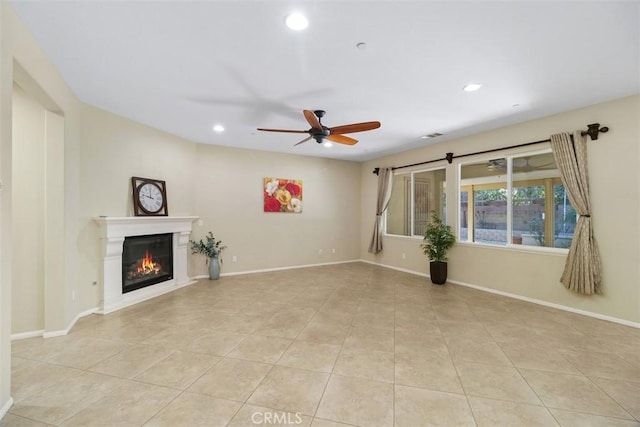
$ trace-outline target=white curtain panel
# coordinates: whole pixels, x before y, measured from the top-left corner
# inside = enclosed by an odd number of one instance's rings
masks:
[[[564,271],[560,280],[567,288],[577,293],[586,294],[602,293],[601,287],[602,283],[601,262],[600,256],[593,230],[591,212],[587,160],[587,138],[581,135],[581,131],[576,131],[572,138],[569,133],[563,133],[552,135],[550,139],[553,152],[564,185],[571,204],[579,215]]]
[[[382,237],[383,232],[382,227],[382,217],[388,206],[391,195],[392,182],[393,172],[392,168],[379,168],[378,182],[377,199],[376,215],[373,233],[368,252],[375,254],[381,252],[383,248]]]

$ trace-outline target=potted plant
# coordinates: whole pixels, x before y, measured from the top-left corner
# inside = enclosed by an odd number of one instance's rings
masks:
[[[447,277],[447,252],[455,243],[455,236],[451,227],[442,222],[441,218],[436,214],[432,214],[426,227],[422,246],[421,247],[424,253],[430,260],[430,277],[433,284],[445,284]]]
[[[207,235],[205,236],[206,242],[201,239],[199,241],[189,240],[193,254],[198,254],[206,256],[209,269],[209,278],[212,280],[218,280],[220,273],[220,264],[222,263],[221,252],[227,247],[222,245],[222,241],[214,238],[213,234],[209,231]]]

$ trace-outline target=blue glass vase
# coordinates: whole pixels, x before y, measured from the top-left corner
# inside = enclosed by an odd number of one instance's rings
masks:
[[[209,276],[210,280],[218,280],[220,275],[220,263],[218,257],[213,257],[209,259]]]

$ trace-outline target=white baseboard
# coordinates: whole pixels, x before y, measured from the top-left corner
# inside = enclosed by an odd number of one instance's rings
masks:
[[[43,333],[42,337],[46,339],[48,338],[52,338],[67,335],[70,329],[66,329],[64,330],[60,330],[45,332]]]
[[[363,261],[358,259],[353,260],[341,261],[322,263],[280,267],[265,269],[242,271],[239,272],[223,273],[220,274],[221,277],[260,273],[296,269],[313,267],[342,264],[358,262]],[[194,279],[206,279],[210,276],[206,275],[198,275],[191,278]]]
[[[36,337],[42,337],[44,333],[44,330],[37,330],[35,331],[24,332],[22,333],[11,334],[11,339],[12,341],[26,339]]]
[[[98,308],[93,308],[82,312],[77,315],[64,330],[48,331],[41,330],[14,334],[11,335],[11,340],[18,340],[35,337],[51,338],[61,336],[67,335],[78,320],[81,318],[94,313],[97,312]]]
[[[94,311],[98,314],[105,315],[140,303],[160,296],[195,283],[195,280],[190,279],[186,282],[181,284],[176,284],[173,279],[170,281],[164,282],[152,287],[147,287],[123,295],[123,299],[107,306],[99,307]]]
[[[82,312],[75,316],[75,317],[66,328],[67,329],[55,331],[45,332],[44,331],[43,338],[50,338],[67,335],[72,328],[79,319],[86,316],[97,312],[98,308],[93,308]]]
[[[591,317],[640,329],[640,323],[630,321],[602,314],[574,308],[572,307],[533,298],[494,289],[455,280],[448,280],[447,282],[466,287],[511,298],[520,300],[544,306]],[[423,273],[366,260],[363,259],[359,261],[371,264],[416,275],[424,277],[430,277],[430,275]]]
[[[375,262],[367,260],[362,259],[358,261],[360,261],[366,263],[375,265],[390,269],[408,273],[411,274],[420,276],[430,278],[430,275],[425,273],[418,272],[411,270],[397,267],[380,263]]]
[[[4,404],[0,410],[0,420],[7,414],[9,410],[12,406],[14,402],[12,397],[9,397],[8,401]]]
[[[636,328],[640,328],[640,323],[630,321],[602,314],[574,308],[572,307],[537,299],[502,291],[454,280],[448,280],[448,282],[486,292],[508,297],[540,305],[565,311],[583,315],[624,325]]]

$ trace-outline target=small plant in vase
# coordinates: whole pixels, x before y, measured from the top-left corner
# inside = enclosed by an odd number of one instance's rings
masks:
[[[444,223],[438,215],[432,214],[425,231],[423,242],[421,246],[424,253],[430,260],[430,275],[431,281],[435,284],[445,284],[447,277],[447,252],[455,243],[456,239],[451,227]]]
[[[198,241],[192,240],[188,241],[191,245],[192,254],[197,254],[206,256],[209,269],[209,278],[212,280],[218,280],[220,273],[220,265],[222,262],[221,253],[227,247],[222,245],[222,240],[216,240],[211,231],[209,232],[205,237],[206,242],[201,239]]]

